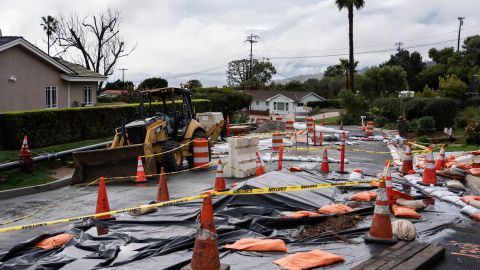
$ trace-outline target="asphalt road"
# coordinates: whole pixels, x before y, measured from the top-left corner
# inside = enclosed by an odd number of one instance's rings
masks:
[[[49,204],[55,203],[56,205],[45,209],[31,218],[20,221],[10,225],[18,225],[64,218],[94,213],[97,196],[97,187],[92,186],[79,190],[81,187],[69,186],[57,190],[4,200],[0,200],[0,223],[26,215],[36,210],[45,208]],[[437,265],[435,269],[476,269],[479,258],[478,249],[473,249],[469,246],[460,244],[479,243],[477,227],[478,225],[458,213],[459,209],[442,202],[436,203],[446,213],[453,213],[445,217],[444,224],[434,230],[426,229],[427,232],[420,235],[420,240],[439,243],[447,247],[447,254],[446,259]],[[154,200],[156,196],[156,181],[148,183],[147,187],[136,187],[131,184],[109,184],[107,188],[111,209],[119,209],[147,203]],[[215,178],[215,169],[202,171],[188,172],[176,175],[168,176],[169,193],[172,198],[176,198],[193,195],[205,190],[211,189]],[[351,162],[345,166],[347,171],[357,168],[362,168],[367,175],[376,175],[383,170],[384,161],[391,158],[390,154],[368,154],[357,151],[347,151],[347,158]],[[51,226],[6,233],[0,233],[0,253],[7,251],[20,242],[28,240],[41,234],[63,231],[70,224],[61,224]],[[384,142],[373,141],[362,142],[357,145],[346,147],[375,151],[389,151]],[[291,166],[298,166],[308,169],[318,169],[319,164],[314,162],[292,162],[284,161],[284,168]],[[456,255],[452,254],[465,252],[466,247],[470,248],[471,252],[478,252],[473,256]],[[267,163],[267,171],[277,170],[277,162]],[[329,156],[338,159],[340,151],[334,150],[329,150]],[[303,151],[303,155],[320,155],[322,151]],[[244,180],[242,179],[227,179],[227,185]],[[338,170],[339,164],[330,164],[330,170]],[[361,133],[357,127],[347,128],[355,133]],[[348,177],[348,175],[333,174],[329,177]],[[428,226],[428,221],[417,226]],[[442,215],[438,214],[435,218],[442,219]],[[66,200],[64,195],[70,195]]]

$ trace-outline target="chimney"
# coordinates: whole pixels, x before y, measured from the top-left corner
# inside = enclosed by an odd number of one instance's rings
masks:
[[[2,37],[2,32],[0,28],[0,37]]]

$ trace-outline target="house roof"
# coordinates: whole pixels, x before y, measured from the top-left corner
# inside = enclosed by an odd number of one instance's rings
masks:
[[[313,92],[297,91],[281,91],[261,90],[240,90],[243,92],[249,94],[253,96],[253,100],[265,100],[270,99],[279,95],[282,95],[293,100],[294,101],[299,101],[303,98],[309,95],[314,95],[321,99],[325,99],[324,98],[318,95]]]
[[[51,57],[43,51],[23,38],[19,36],[4,36],[0,38],[0,52],[8,49],[15,46],[21,46],[47,62],[63,72],[61,75],[61,78],[67,81],[105,81],[108,77],[92,71],[87,69],[80,65],[69,62],[60,58]]]

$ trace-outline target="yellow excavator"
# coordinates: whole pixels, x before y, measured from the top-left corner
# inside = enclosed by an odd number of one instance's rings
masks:
[[[144,164],[145,172],[148,175],[159,173],[161,166],[168,172],[182,170],[184,158],[188,161],[189,167],[193,167],[193,140],[201,138],[209,140],[209,146],[213,145],[222,132],[224,121],[221,113],[202,113],[202,120],[210,120],[210,124],[206,127],[199,122],[196,118],[195,110],[192,104],[192,90],[184,88],[167,87],[163,88],[141,91],[140,118],[127,124],[123,123],[121,127],[115,129],[115,135],[109,148],[96,150],[77,152],[73,153],[73,159],[75,163],[75,170],[71,180],[74,184],[87,182],[97,179],[101,176],[108,177],[122,177],[135,175],[137,167],[137,157],[142,156]],[[159,102],[163,105],[162,111],[150,112],[148,117],[144,117],[143,99],[149,98],[150,104],[149,109],[152,110],[152,100]]]

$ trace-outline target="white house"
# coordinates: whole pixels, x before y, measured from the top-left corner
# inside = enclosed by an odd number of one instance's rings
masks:
[[[245,90],[242,92],[252,95],[253,98],[249,108],[251,115],[263,115],[267,116],[276,115],[292,115],[299,110],[303,110],[303,106],[312,101],[320,101],[326,99],[312,92],[277,91],[259,90]]]

